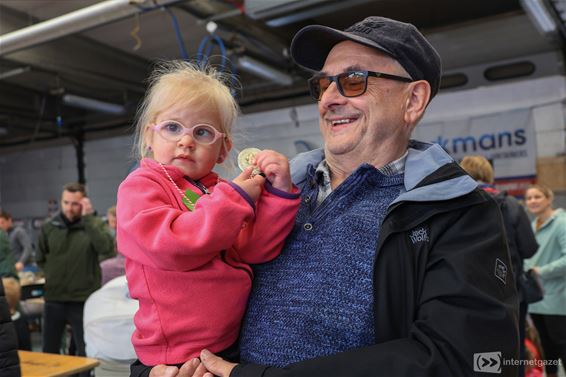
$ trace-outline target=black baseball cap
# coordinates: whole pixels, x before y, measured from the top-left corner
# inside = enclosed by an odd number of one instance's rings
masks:
[[[441,73],[441,60],[439,54],[414,25],[383,17],[371,16],[357,23],[343,31],[320,25],[307,26],[298,31],[291,44],[291,55],[297,64],[307,69],[317,71],[321,70],[330,51],[337,43],[349,40],[378,50],[390,56],[399,62],[413,80],[427,80],[431,87],[431,98],[435,96],[439,89]]]

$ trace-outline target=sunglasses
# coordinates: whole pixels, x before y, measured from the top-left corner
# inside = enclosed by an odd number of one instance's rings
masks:
[[[220,132],[212,126],[208,124],[198,124],[188,128],[179,122],[171,120],[166,120],[152,127],[152,129],[158,133],[162,137],[167,140],[175,142],[181,140],[184,135],[190,135],[198,144],[208,145],[212,144],[220,138],[225,136],[225,134]]]
[[[365,93],[367,89],[368,77],[376,77],[409,83],[414,81],[410,78],[404,77],[379,72],[369,71],[349,71],[333,76],[314,76],[308,80],[308,84],[311,96],[316,100],[319,101],[332,82],[335,82],[340,94],[345,97],[355,97],[360,96]]]

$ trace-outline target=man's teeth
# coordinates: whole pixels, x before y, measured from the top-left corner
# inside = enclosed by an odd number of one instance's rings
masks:
[[[330,123],[334,126],[335,125],[336,125],[349,123],[353,121],[353,119],[341,119],[339,120],[335,120]]]

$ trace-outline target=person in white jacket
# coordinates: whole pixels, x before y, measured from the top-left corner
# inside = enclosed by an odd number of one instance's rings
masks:
[[[101,363],[95,370],[95,375],[109,377],[127,377],[130,373],[130,365],[137,357],[130,339],[135,328],[133,320],[135,313],[138,309],[138,301],[131,298],[129,294],[126,277],[124,274],[112,280],[96,291],[86,300],[83,321],[87,356],[99,359]]]

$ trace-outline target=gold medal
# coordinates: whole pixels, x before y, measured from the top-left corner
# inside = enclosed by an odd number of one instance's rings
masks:
[[[246,148],[240,152],[237,159],[239,168],[243,171],[244,170],[249,166],[251,166],[255,164],[255,158],[258,153],[262,151],[261,150],[257,148]],[[258,174],[259,173],[259,169],[255,168],[254,171],[255,173],[256,169]]]

